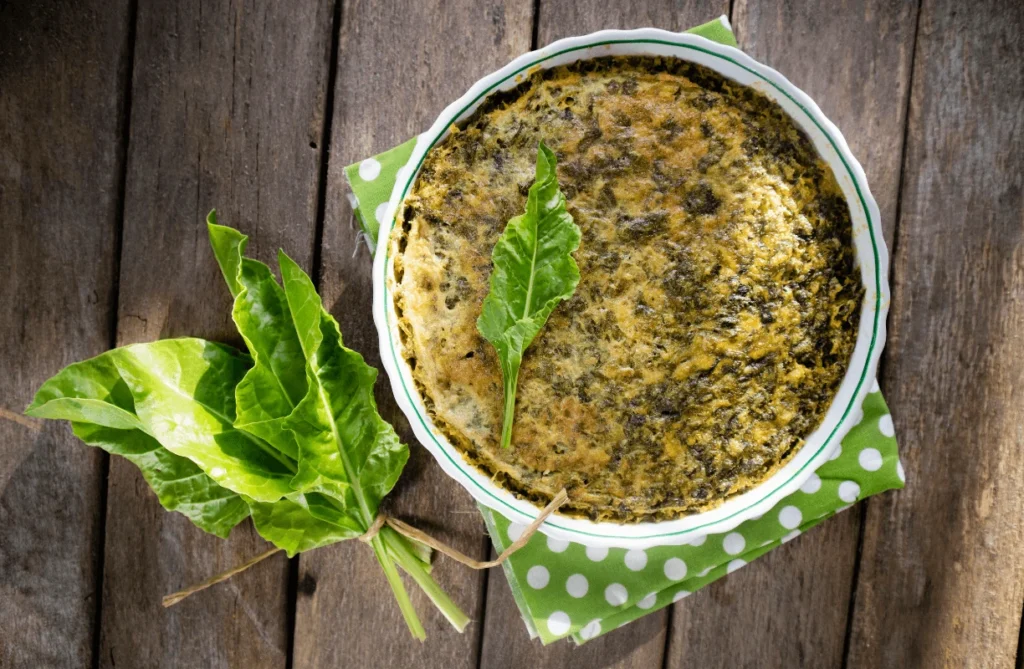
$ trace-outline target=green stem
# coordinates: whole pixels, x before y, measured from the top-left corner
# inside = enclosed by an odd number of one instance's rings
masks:
[[[400,609],[413,637],[421,641],[425,640],[426,636],[425,630],[413,607],[400,576],[379,534],[371,540],[371,545],[389,583],[394,593]]]
[[[417,583],[434,604],[458,631],[462,632],[470,621],[469,617],[454,603],[425,569],[422,564],[407,544],[410,540],[403,537],[389,527],[384,527],[379,534],[387,545],[391,555],[398,563]]]
[[[501,442],[502,448],[507,448],[511,445],[512,429],[514,419],[516,396],[518,373],[518,369],[508,372],[505,379],[504,400],[504,411]]]

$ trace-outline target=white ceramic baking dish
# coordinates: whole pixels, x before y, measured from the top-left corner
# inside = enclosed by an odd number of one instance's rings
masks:
[[[389,257],[388,239],[395,217],[429,149],[446,136],[451,126],[470,116],[489,94],[515,87],[530,72],[589,58],[610,55],[647,55],[670,56],[698,63],[742,84],[753,87],[781,105],[806,132],[825,161],[830,165],[849,203],[856,254],[865,290],[857,340],[847,373],[821,425],[785,466],[753,489],[733,497],[711,510],[673,520],[627,524],[593,521],[554,514],[539,528],[547,535],[588,545],[637,548],[686,542],[703,535],[728,531],[743,521],[764,514],[787,495],[796,491],[815,469],[829,459],[851,427],[860,421],[861,405],[874,380],[885,337],[885,321],[889,303],[888,258],[877,206],[869,191],[863,169],[851,153],[842,135],[810,98],[781,75],[738,50],[694,35],[674,33],[656,29],[610,30],[559,40],[540,50],[528,53],[480,80],[442,112],[430,129],[420,136],[408,163],[400,170],[380,230],[373,271],[374,293],[373,314],[379,334],[382,359],[397,401],[408,418],[416,437],[434,456],[443,470],[481,502],[517,523],[528,523],[538,515],[539,508],[510,494],[464,460],[461,454],[432,423],[414,384],[398,334],[392,296],[393,258]]]

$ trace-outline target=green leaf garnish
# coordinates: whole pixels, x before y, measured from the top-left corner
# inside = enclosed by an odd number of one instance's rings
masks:
[[[259,534],[289,555],[364,535],[374,523],[382,499],[394,488],[408,458],[408,449],[378,413],[372,391],[378,373],[357,353],[343,346],[339,325],[324,308],[310,278],[283,252],[279,254],[283,286],[266,265],[244,256],[247,237],[233,229],[218,225],[213,211],[207,221],[211,245],[234,300],[232,317],[249,350],[249,356],[225,345],[189,338],[126,346],[66,368],[44,384],[25,413],[36,417],[71,420],[75,434],[87,443],[127,458],[138,467],[165,509],[181,512],[200,528],[223,538],[249,514]],[[455,627],[461,631],[469,620],[430,577],[430,548],[384,527],[369,541],[413,635],[421,639],[426,636],[395,566],[405,569]]]
[[[580,279],[578,266],[571,255],[580,245],[581,232],[566,209],[566,200],[558,186],[555,154],[540,142],[534,183],[529,190],[526,213],[511,219],[495,246],[492,255],[494,268],[490,280],[490,289],[477,322],[478,330],[495,348],[498,353],[504,388],[504,413],[501,440],[502,447],[508,447],[511,441],[518,376],[524,352],[539,332],[558,303],[571,297]]]

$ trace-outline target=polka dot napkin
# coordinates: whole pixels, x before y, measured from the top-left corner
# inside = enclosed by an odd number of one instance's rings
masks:
[[[801,488],[760,518],[747,521],[728,534],[697,537],[682,544],[639,550],[591,548],[538,534],[502,565],[529,632],[546,644],[568,636],[580,644],[679,600],[707,584],[730,573],[867,496],[903,486],[904,476],[898,457],[892,419],[876,383],[862,405],[861,418],[829,460],[816,471]],[[372,250],[398,171],[410,157],[415,141],[411,140],[395,148],[345,168],[352,191],[353,210]],[[499,553],[525,529],[489,508],[480,506],[492,540]],[[688,31],[731,46],[737,45],[724,17]]]

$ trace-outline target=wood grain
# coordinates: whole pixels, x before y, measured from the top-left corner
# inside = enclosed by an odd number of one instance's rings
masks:
[[[915,3],[850,0],[830,3],[827,13],[817,4],[785,1],[753,2],[741,0],[735,5],[733,22],[742,50],[781,73],[810,95],[845,135],[855,156],[861,160],[881,212],[886,238],[891,243],[896,215],[905,114],[917,12]],[[677,604],[669,647],[669,666],[741,667],[750,666],[841,666],[862,510],[856,507]]]
[[[355,0],[343,4],[322,249],[321,288],[323,298],[341,325],[347,345],[361,352],[369,364],[381,369],[377,336],[371,316],[371,257],[356,235],[342,167],[387,149],[426,129],[445,105],[463,93],[477,79],[529,48],[532,7],[529,1],[482,2],[471,0],[440,1],[406,0],[384,4]],[[472,622],[463,635],[457,633],[408,579],[413,601],[428,633],[426,643],[411,639],[373,554],[359,542],[349,542],[300,557],[294,665],[297,669],[334,666],[389,667],[399,663],[425,667],[468,668],[476,667],[481,626]],[[394,514],[478,559],[486,556],[485,528],[471,497],[450,480],[416,441],[393,399],[385,373],[381,372],[376,390],[380,413],[394,424],[413,452],[404,474],[387,503]],[[479,621],[483,606],[484,575],[440,557],[435,560],[434,576],[470,617]]]
[[[68,3],[47,0],[30,3],[0,3],[0,268],[3,277],[0,287],[0,563],[0,668],[86,666],[92,662],[100,571],[102,500],[106,456],[77,442],[67,425],[30,420],[20,415],[40,384],[68,363],[103,352],[109,346],[117,245],[118,189],[122,167],[121,120],[128,48],[129,7],[127,1]]]
[[[488,669],[517,666],[560,667],[611,667],[636,669],[662,667],[669,614],[667,609],[653,613],[618,630],[601,636],[578,648],[568,640],[545,647],[527,637],[521,618],[502,571],[493,569],[489,578],[481,667]],[[559,0],[542,0],[539,6],[537,33],[538,45],[544,45],[566,36],[583,34],[607,28],[657,27],[674,30],[683,30],[728,12],[728,2],[693,2],[665,1],[638,3],[625,0],[589,0],[585,2],[563,2]]]
[[[216,206],[222,222],[251,234],[250,253],[271,263],[279,246],[308,269],[313,255],[321,137],[328,75],[331,11],[329,2],[250,3],[192,0],[174,3],[145,0],[139,4],[130,126],[118,326],[118,344],[190,334],[240,344],[230,319],[230,298],[208,245],[204,218]],[[100,662],[104,667],[285,667],[288,644],[287,560],[281,555],[165,611],[159,598],[237,564],[263,550],[265,544],[246,523],[226,541],[204,534],[181,516],[164,512],[132,466],[113,458],[110,474]]]
[[[626,0],[582,0],[578,2],[564,2],[560,0],[540,0],[537,30],[537,47],[544,46],[560,38],[586,34],[604,29],[627,29],[651,27],[675,31],[682,31],[729,13],[730,2],[723,0],[648,0],[641,2]]]
[[[240,562],[265,546],[246,525],[224,543],[163,511],[132,467],[111,461],[104,540],[102,510],[106,457],[77,443],[66,426],[25,420],[19,415],[40,383],[63,366],[118,344],[189,333],[239,343],[229,319],[229,300],[207,245],[202,218],[215,205],[224,221],[253,234],[252,252],[269,261],[279,245],[309,269],[317,256],[315,228],[333,26],[338,40],[320,275],[324,296],[352,345],[379,367],[367,251],[357,244],[341,168],[418,133],[474,80],[530,48],[534,0],[345,1],[336,27],[331,0],[272,3],[139,0],[132,86],[128,87],[130,2],[0,0],[0,305],[0,667],[92,666],[118,667],[286,667],[290,629],[287,562],[279,556],[166,612],[159,597]],[[742,47],[808,92],[840,127],[867,171],[891,248],[896,229],[890,332],[882,385],[894,414],[909,488],[870,500],[674,606],[579,647],[530,642],[501,572],[478,574],[439,559],[436,572],[443,585],[477,621],[460,637],[416,594],[430,636],[426,644],[411,642],[372,555],[354,542],[315,551],[300,558],[293,667],[657,667],[837,666],[862,667],[1012,666],[1018,650],[1024,587],[1022,476],[1024,351],[1024,12],[1020,4],[993,0],[967,7],[945,0],[912,0],[813,2],[736,0],[733,21]],[[393,512],[480,558],[489,546],[474,504],[415,442],[382,377],[377,391],[383,414],[397,425],[415,453],[393,502]],[[727,11],[727,1],[540,0],[537,43],[607,27],[685,28]],[[905,161],[901,159],[907,99],[911,107]],[[857,534],[862,517],[864,540],[855,576]],[[118,270],[118,221],[124,213],[123,249]],[[122,115],[130,89],[130,129]],[[127,169],[123,208],[118,184]]]
[[[1020,484],[1024,477],[1024,402],[1024,334],[1024,78],[1024,4],[1003,2],[973,3],[969,9],[956,2],[924,0],[913,81],[888,349],[882,385],[892,407],[909,486],[902,493],[869,501],[848,660],[848,667],[1013,666],[1024,599],[1024,493]]]

